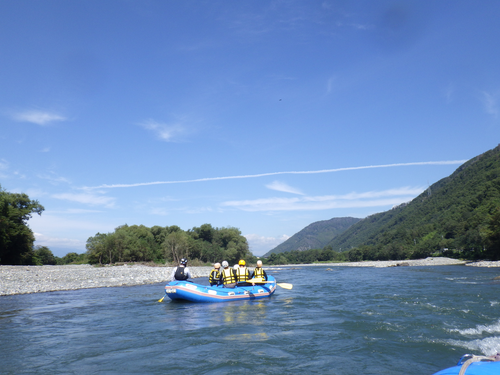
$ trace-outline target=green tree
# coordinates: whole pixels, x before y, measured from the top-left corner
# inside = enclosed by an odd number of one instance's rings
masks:
[[[33,263],[37,265],[56,265],[57,263],[56,258],[48,247],[44,246],[36,246],[34,252],[33,259]]]
[[[85,254],[78,254],[74,252],[70,252],[61,258],[57,258],[57,263],[58,265],[62,265],[74,263],[83,263],[85,260]]]
[[[490,219],[486,230],[485,230],[487,249],[484,255],[494,260],[500,259],[500,209],[497,208],[493,214]]]
[[[179,263],[180,259],[184,258],[188,258],[188,237],[185,232],[180,230],[172,232],[168,235],[162,245],[165,255],[165,259],[172,259],[175,263]]]
[[[32,231],[27,225],[27,221],[31,218],[33,213],[41,214],[45,208],[37,201],[29,199],[28,194],[8,193],[0,187],[0,264],[33,264],[33,243],[35,239]]]
[[[245,237],[241,235],[241,233],[239,229],[232,227],[227,227],[225,228],[221,228],[216,231],[214,237],[214,242],[218,244],[223,250],[222,257],[230,263],[237,263],[241,259],[245,260],[251,255],[247,241]]]
[[[106,251],[106,239],[108,236],[108,234],[97,233],[95,236],[88,238],[86,245],[87,251],[87,255],[89,263],[93,264],[97,263],[102,264],[110,261],[110,260]]]

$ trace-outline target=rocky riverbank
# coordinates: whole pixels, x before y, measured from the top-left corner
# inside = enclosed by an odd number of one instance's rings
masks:
[[[96,267],[89,265],[41,266],[0,266],[0,296],[55,291],[105,287],[128,286],[169,282],[173,267],[153,267],[133,264],[131,265]],[[342,263],[327,263],[303,265],[293,265],[293,267],[302,266],[325,266],[334,267],[338,266],[365,267],[429,266],[460,265],[483,267],[500,267],[500,261],[487,261],[469,262],[443,257],[430,257],[425,259],[397,261],[373,261]],[[194,277],[208,277],[211,267],[189,267]]]
[[[8,295],[79,289],[104,287],[127,286],[169,282],[173,267],[152,267],[141,265],[132,265],[97,267],[89,265],[66,265],[64,266],[0,266],[0,295]],[[194,277],[207,277],[211,269],[210,267],[189,267]]]

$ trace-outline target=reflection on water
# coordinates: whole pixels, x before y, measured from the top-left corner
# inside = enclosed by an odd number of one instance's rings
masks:
[[[231,373],[236,372],[274,374],[290,373],[383,374],[431,374],[442,368],[452,366],[464,352],[488,355],[500,350],[499,284],[491,281],[499,274],[496,270],[449,266],[445,267],[413,267],[378,269],[340,267],[327,272],[326,267],[308,267],[279,270],[279,281],[294,283],[294,290],[280,289],[269,299],[200,304],[174,301],[156,302],[163,292],[163,285],[97,289],[0,297],[0,354],[1,372],[8,374],[26,373],[41,374],[63,373],[154,374],[177,371],[205,374]]]
[[[264,341],[268,339],[268,335],[264,332],[258,332],[260,333],[256,333],[248,334],[248,333],[236,335],[229,335],[224,337],[225,340],[240,341],[246,342],[253,341]]]

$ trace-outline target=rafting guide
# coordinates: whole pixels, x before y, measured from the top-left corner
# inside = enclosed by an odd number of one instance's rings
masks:
[[[187,266],[187,259],[183,258],[182,258],[178,267],[175,268],[172,272],[171,276],[171,280],[187,280],[188,278],[192,278],[191,274],[188,267]]]

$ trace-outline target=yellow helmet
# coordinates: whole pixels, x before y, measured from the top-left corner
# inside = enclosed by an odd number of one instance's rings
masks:
[[[246,264],[245,260],[240,260],[238,264],[240,265],[244,265],[242,266],[246,265]]]

